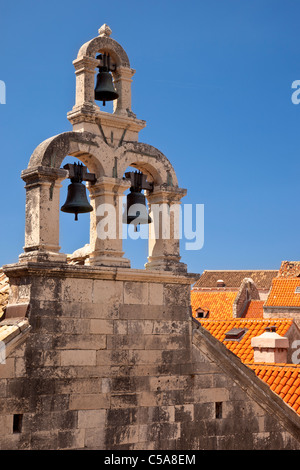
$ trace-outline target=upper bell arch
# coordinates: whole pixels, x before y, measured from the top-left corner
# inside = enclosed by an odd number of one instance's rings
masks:
[[[115,40],[110,37],[111,29],[105,24],[98,30],[99,36],[92,39],[87,42],[81,46],[78,52],[77,59],[80,59],[84,57],[90,57],[94,58],[96,54],[104,51],[108,52],[111,56],[113,61],[119,66],[130,68],[130,64],[129,59],[127,54],[121,45]]]
[[[97,126],[108,127],[114,126],[115,135],[118,133],[117,129],[127,129],[127,132],[133,132],[132,136],[136,136],[138,131],[145,126],[145,122],[137,119],[135,115],[132,111],[131,96],[131,90],[132,78],[136,71],[131,68],[129,59],[123,47],[115,40],[110,37],[111,33],[111,29],[105,24],[98,30],[99,35],[82,45],[78,52],[77,57],[73,62],[75,68],[76,84],[75,103],[72,110],[68,114],[68,118],[73,126],[74,130],[82,129],[86,130],[94,126],[94,132],[97,132]],[[114,117],[118,117],[118,123],[112,121],[109,117],[110,113],[106,112],[106,108],[100,110],[100,103],[95,101],[95,79],[96,69],[101,63],[97,57],[99,53],[103,53],[109,54],[113,66],[112,74],[114,87],[119,97],[113,101],[113,113]],[[110,138],[110,134],[106,137]]]

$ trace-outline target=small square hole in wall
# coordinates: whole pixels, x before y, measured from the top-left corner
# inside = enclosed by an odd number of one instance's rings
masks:
[[[23,414],[14,414],[13,417],[13,433],[21,433],[22,431],[22,424]]]
[[[217,419],[221,419],[222,417],[222,402],[216,402],[215,405],[215,418]]]

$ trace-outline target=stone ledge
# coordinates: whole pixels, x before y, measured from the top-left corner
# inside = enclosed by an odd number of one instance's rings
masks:
[[[49,276],[63,278],[82,278],[108,280],[121,281],[129,281],[176,284],[182,284],[191,285],[198,279],[199,275],[190,273],[178,273],[170,271],[148,270],[126,268],[80,265],[70,265],[66,263],[38,262],[25,262],[13,264],[3,266],[3,271],[9,278],[18,277],[29,275],[36,276]]]

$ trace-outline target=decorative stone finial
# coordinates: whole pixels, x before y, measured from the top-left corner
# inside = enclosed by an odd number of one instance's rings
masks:
[[[103,24],[98,31],[99,35],[99,36],[104,37],[109,37],[111,35],[112,31],[110,27],[106,24]]]

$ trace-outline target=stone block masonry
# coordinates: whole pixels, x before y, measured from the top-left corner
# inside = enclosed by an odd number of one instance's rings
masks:
[[[249,369],[247,388],[240,377],[231,374],[222,364],[228,364],[228,357],[220,352],[220,342],[214,350],[207,345],[207,338],[197,331],[190,315],[190,278],[169,273],[156,277],[146,271],[68,266],[33,265],[11,265],[5,270],[9,276],[15,303],[26,285],[27,299],[30,303],[29,320],[31,331],[25,344],[16,349],[0,368],[0,420],[2,432],[0,438],[0,449],[60,449],[153,450],[244,449],[288,447],[299,448],[295,428],[274,416],[266,404],[250,393],[252,380],[258,380]],[[20,418],[20,425],[17,433],[14,424]]]

